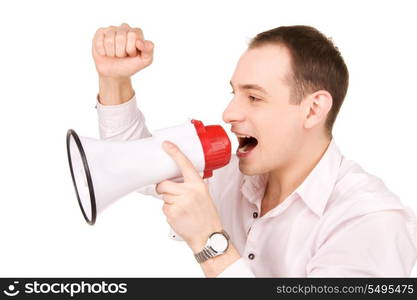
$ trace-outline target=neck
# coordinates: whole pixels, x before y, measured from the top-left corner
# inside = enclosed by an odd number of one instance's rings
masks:
[[[297,153],[285,167],[273,170],[268,173],[268,182],[266,187],[262,204],[262,210],[261,215],[262,215],[285,200],[305,179],[318,163],[325,152],[330,142],[331,138],[326,136],[323,136],[319,138],[316,137],[310,141],[306,141]]]

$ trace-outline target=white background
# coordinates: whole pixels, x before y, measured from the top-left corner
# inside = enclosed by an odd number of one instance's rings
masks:
[[[417,166],[416,119],[417,103],[415,85],[417,64],[416,19],[412,1],[217,1],[100,1],[2,1],[0,5],[0,90],[1,94],[0,125],[1,134],[0,177],[0,276],[204,276],[185,243],[171,241],[167,236],[169,229],[161,210],[162,201],[138,194],[127,196],[100,215],[95,226],[86,225],[79,210],[69,172],[65,146],[66,129],[73,128],[81,135],[98,138],[95,98],[98,88],[97,76],[91,54],[91,41],[97,28],[125,22],[143,29],[146,37],[155,43],[154,65],[133,77],[140,108],[144,112],[150,131],[181,123],[190,117],[203,120],[207,124],[223,124],[221,115],[231,97],[228,83],[240,54],[245,50],[248,40],[259,32],[282,25],[306,24],[314,26],[332,38],[340,49],[350,70],[350,87],[335,127],[334,136],[344,154],[359,163],[369,172],[381,177],[389,188],[401,197],[403,202],[417,211],[416,179],[415,172]],[[417,276],[415,267],[412,276]]]

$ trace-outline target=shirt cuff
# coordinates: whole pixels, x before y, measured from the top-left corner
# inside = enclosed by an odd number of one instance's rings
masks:
[[[221,273],[217,276],[218,278],[233,277],[255,277],[254,273],[253,273],[248,264],[245,260],[244,258],[239,259],[229,266]]]
[[[97,96],[96,108],[98,115],[98,119],[100,127],[104,129],[108,129],[112,131],[116,131],[121,128],[128,126],[138,119],[138,117],[144,117],[140,111],[137,106],[136,96],[135,95],[130,99],[124,103],[116,105],[102,105],[99,101]]]

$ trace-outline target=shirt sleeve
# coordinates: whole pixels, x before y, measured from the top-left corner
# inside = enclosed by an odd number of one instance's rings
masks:
[[[97,97],[96,109],[97,109],[99,128],[100,138],[104,140],[118,141],[139,139],[152,136],[145,124],[145,117],[139,109],[137,105],[136,97],[134,95],[130,100],[122,104],[116,105],[102,105]]]
[[[250,267],[248,263],[246,262],[244,258],[239,258],[239,259],[226,268],[224,271],[217,276],[218,278],[235,277],[255,277],[255,276]]]
[[[117,105],[102,105],[99,100],[98,95],[96,106],[98,117],[100,137],[101,139],[111,141],[123,141],[139,139],[149,137],[152,135],[147,128],[145,122],[145,117],[139,109],[137,105],[136,97],[134,96],[125,103]],[[137,192],[146,195],[153,196],[162,200],[162,196],[155,191],[156,184],[152,184],[138,189]]]
[[[417,227],[412,218],[407,211],[393,210],[377,212],[365,215],[344,222],[334,229],[317,251],[307,265],[307,276],[312,277],[402,277],[409,276],[414,265],[417,253],[415,237]]]

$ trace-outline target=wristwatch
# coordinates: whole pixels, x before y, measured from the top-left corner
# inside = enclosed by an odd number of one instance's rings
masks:
[[[229,245],[229,241],[230,237],[225,230],[218,232],[214,232],[210,235],[206,244],[202,251],[194,254],[194,256],[199,263],[204,262],[209,259],[220,255],[227,251]]]

